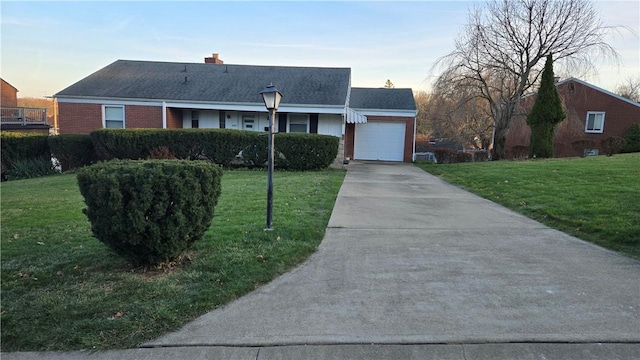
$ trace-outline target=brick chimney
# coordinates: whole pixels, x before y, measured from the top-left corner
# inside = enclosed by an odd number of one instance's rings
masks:
[[[221,64],[225,63],[219,58],[219,54],[218,53],[214,53],[213,52],[212,57],[205,57],[204,60],[205,63],[217,64]]]

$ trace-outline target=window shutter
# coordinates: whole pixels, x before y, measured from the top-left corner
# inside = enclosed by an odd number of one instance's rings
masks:
[[[319,115],[317,114],[310,114],[310,125],[309,132],[312,133],[317,134],[318,132],[318,119]]]
[[[278,132],[280,132],[285,133],[287,129],[287,113],[278,113]]]

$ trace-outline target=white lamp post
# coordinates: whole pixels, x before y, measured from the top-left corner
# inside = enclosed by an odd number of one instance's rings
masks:
[[[262,96],[266,107],[269,111],[269,126],[268,149],[268,173],[267,196],[267,213],[266,226],[265,230],[272,230],[273,188],[274,151],[274,139],[275,117],[282,95],[271,83],[270,85],[264,88],[260,93]]]

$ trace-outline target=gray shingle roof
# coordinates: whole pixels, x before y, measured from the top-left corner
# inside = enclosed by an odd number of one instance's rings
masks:
[[[353,87],[351,93],[349,107],[355,109],[374,109],[397,110],[416,110],[416,106],[413,94],[411,89],[381,88],[357,88]]]
[[[283,94],[282,105],[345,105],[350,79],[350,68],[332,68],[236,65],[226,64],[182,63],[118,60],[57,93],[55,97],[86,97],[109,98],[150,99],[173,101],[194,101],[234,103],[263,103],[259,93],[263,88],[271,83]]]

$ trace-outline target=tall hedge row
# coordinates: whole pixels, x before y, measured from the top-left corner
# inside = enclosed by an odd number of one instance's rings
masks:
[[[157,264],[175,260],[196,241],[200,239],[210,226],[221,189],[222,170],[218,166],[205,161],[170,160],[111,160],[83,168],[78,171],[77,177],[80,190],[87,206],[84,212],[89,219],[94,236],[120,255],[138,264]]]
[[[72,134],[64,134],[56,136],[49,136],[47,140],[51,151],[51,155],[58,160],[62,171],[66,171],[71,170],[89,165],[96,161],[96,153],[90,135]]]
[[[51,153],[47,139],[47,135],[25,133],[7,132],[2,132],[0,135],[0,151],[3,171],[11,169],[16,162],[35,159],[50,159]]]
[[[147,159],[154,150],[162,147],[167,148],[172,155],[179,159],[207,159],[228,168],[240,155],[248,166],[264,166],[267,159],[267,134],[257,132],[222,129],[177,129],[169,130],[147,129],[99,129],[90,134],[100,160],[120,159]],[[328,167],[337,155],[339,138],[327,135],[282,133],[275,136],[276,167],[298,171],[318,169]]]
[[[208,160],[225,167],[236,166],[265,167],[267,159],[267,133],[222,129],[101,129],[93,132],[89,135],[67,134],[55,136],[5,132],[1,134],[2,173],[6,174],[16,166],[34,168],[33,164],[48,163],[51,157],[58,159],[62,171],[73,170],[93,163],[99,160],[124,159],[136,160],[140,159],[157,158],[159,154],[166,154],[168,158],[195,160],[200,159]],[[327,168],[337,156],[339,139],[335,136],[312,134],[278,133],[275,137],[275,164],[276,168],[299,171]]]

